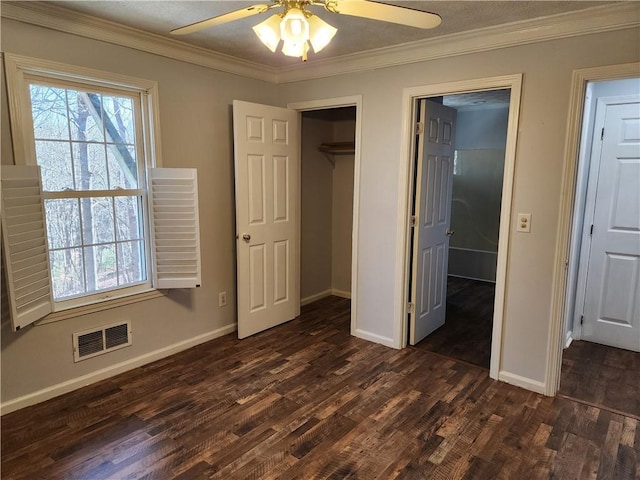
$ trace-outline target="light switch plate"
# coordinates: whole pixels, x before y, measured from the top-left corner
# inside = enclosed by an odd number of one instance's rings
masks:
[[[531,229],[531,213],[519,213],[517,217],[517,232],[530,233]]]

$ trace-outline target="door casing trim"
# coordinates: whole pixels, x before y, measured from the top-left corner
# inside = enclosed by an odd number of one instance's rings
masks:
[[[407,320],[409,268],[411,246],[409,231],[413,185],[414,159],[414,135],[415,109],[416,101],[420,98],[499,89],[510,89],[511,93],[506,144],[500,220],[493,322],[490,373],[491,378],[500,379],[503,321],[507,272],[507,265],[510,231],[518,124],[522,86],[523,74],[519,73],[510,75],[412,87],[403,89],[402,128],[402,135],[399,177],[399,192],[396,263],[396,289],[395,294],[394,345],[397,349],[407,347]]]

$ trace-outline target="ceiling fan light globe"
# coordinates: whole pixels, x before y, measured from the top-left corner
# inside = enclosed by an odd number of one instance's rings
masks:
[[[309,39],[309,23],[301,9],[296,8],[292,8],[287,11],[280,24],[280,34],[282,39],[286,42],[296,42],[300,43],[305,42]]]
[[[306,41],[300,42],[289,42],[285,41],[283,45],[282,52],[285,56],[298,57],[306,59],[306,55],[309,49],[309,45]]]
[[[275,52],[280,41],[280,25],[281,19],[280,15],[276,14],[252,28],[263,44],[273,52]]]
[[[337,32],[337,28],[332,26],[314,14],[308,19],[309,25],[309,40],[316,54],[328,45]]]

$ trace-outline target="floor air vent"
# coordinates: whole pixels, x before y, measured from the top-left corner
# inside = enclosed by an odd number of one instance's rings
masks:
[[[73,333],[74,361],[76,362],[131,345],[132,341],[130,322],[115,324],[102,327],[88,331]]]

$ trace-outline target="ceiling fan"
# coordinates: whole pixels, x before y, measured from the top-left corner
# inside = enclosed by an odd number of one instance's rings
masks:
[[[309,11],[308,7],[320,6],[330,13],[348,15],[425,29],[437,27],[441,22],[441,17],[436,14],[410,8],[364,0],[272,0],[272,4],[258,4],[200,21],[171,31],[175,35],[183,35],[193,33],[211,27],[263,13],[276,8],[283,8],[280,12],[275,14],[252,28],[260,40],[274,53],[283,40],[282,54],[299,58],[306,62],[310,43],[315,53],[322,50],[331,40],[338,30]]]

